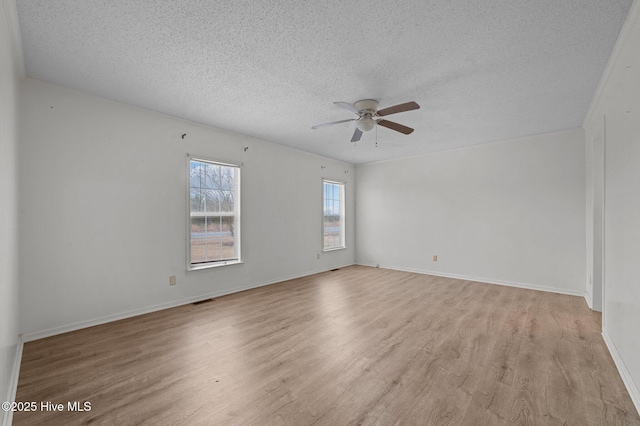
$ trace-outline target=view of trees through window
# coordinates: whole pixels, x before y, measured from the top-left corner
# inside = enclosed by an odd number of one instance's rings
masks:
[[[214,262],[239,260],[239,213],[238,205],[239,195],[239,167],[191,159],[190,167],[190,265],[197,265]]]
[[[323,250],[329,250],[336,249],[345,247],[344,228],[344,183],[323,180]]]

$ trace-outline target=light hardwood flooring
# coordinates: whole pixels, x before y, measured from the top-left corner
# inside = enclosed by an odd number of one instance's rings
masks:
[[[599,314],[590,311],[582,298],[571,296],[359,266],[345,268],[222,297],[200,305],[187,305],[39,340],[25,344],[16,401],[64,403],[64,412],[14,413],[14,425],[62,425],[85,424],[140,425],[367,425],[640,425],[640,420],[602,339]],[[91,402],[91,412],[67,412],[67,401]]]

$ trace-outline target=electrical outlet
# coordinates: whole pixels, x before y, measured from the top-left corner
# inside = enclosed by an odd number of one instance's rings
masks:
[[[438,257],[437,255],[433,255],[432,257],[432,261],[437,262],[438,258]]]
[[[169,281],[171,286],[176,285],[176,276],[170,276],[170,280]]]
[[[317,258],[319,261],[320,257],[320,253],[317,253]]]

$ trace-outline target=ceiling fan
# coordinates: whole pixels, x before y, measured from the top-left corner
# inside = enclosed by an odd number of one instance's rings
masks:
[[[345,102],[335,102],[333,103],[358,115],[358,118],[349,119],[336,121],[313,126],[312,129],[316,129],[347,122],[356,121],[357,125],[356,129],[352,137],[351,142],[355,142],[359,141],[363,133],[372,129],[377,125],[380,125],[407,135],[412,133],[414,129],[389,120],[381,119],[380,117],[402,112],[418,109],[421,107],[416,103],[412,101],[378,110],[378,101],[370,99],[363,99],[352,104]]]

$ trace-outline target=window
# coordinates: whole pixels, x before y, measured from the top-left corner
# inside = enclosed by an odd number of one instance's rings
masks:
[[[323,250],[326,251],[345,248],[345,183],[326,180],[323,180]]]
[[[189,158],[189,221],[188,270],[240,262],[240,168],[234,165],[218,163],[201,159]]]

